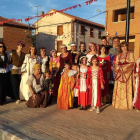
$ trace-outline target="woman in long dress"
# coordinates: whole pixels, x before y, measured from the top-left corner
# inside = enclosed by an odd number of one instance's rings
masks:
[[[73,107],[73,91],[75,83],[75,80],[74,75],[71,75],[71,71],[72,71],[70,68],[70,62],[68,61],[66,61],[64,65],[65,67],[65,69],[61,76],[61,79],[58,92],[58,109],[61,109],[68,110],[68,109]]]
[[[6,52],[5,54],[6,48],[4,44],[5,43],[0,42],[0,106],[3,105],[6,101],[6,96],[8,89],[7,91],[8,84],[7,86],[8,82],[9,79],[6,78],[8,78],[7,76],[9,75],[7,75],[9,71],[8,66],[8,60]]]
[[[96,48],[96,44],[94,42],[90,42],[92,43],[89,43],[89,51],[86,56],[87,58],[87,65],[90,66],[90,62],[92,57],[94,56],[98,56],[97,49]]]
[[[51,72],[51,74],[53,81],[54,85],[53,94],[51,95],[56,96],[58,95],[58,90],[60,82],[60,71],[59,70],[60,64],[59,60],[60,60],[59,56],[57,56],[57,51],[56,50],[52,50],[51,53],[52,56],[49,63],[49,68]]]
[[[62,72],[64,68],[64,65],[65,61],[69,61],[70,62],[70,66],[72,66],[73,61],[72,63],[72,54],[71,53],[67,51],[67,47],[64,43],[61,47],[62,52],[60,56],[60,71]]]
[[[134,69],[134,73],[135,79],[136,83],[135,81],[136,85],[135,83],[135,88],[134,101],[133,99],[134,107],[138,110],[136,111],[140,111],[140,57],[139,57],[136,62]]]
[[[129,109],[133,109],[133,105],[132,101],[133,95],[133,78],[134,60],[134,56],[132,52],[128,51],[128,44],[126,42],[122,42],[120,45],[120,53],[121,54],[117,55],[115,65],[115,85],[113,95],[113,108],[120,109],[124,109],[128,110]]]
[[[106,49],[104,45],[102,45],[100,49],[99,56],[97,57],[99,61],[99,67],[101,67],[103,72],[104,82],[105,80],[104,90],[102,90],[102,102],[104,103],[108,103],[110,99],[109,90],[109,83],[110,77],[111,67],[110,56],[106,54]]]
[[[21,70],[22,76],[20,86],[20,100],[25,100],[27,101],[31,95],[29,91],[29,88],[27,83],[26,83],[28,78],[32,73],[33,75],[34,70],[33,72],[33,66],[36,64],[41,64],[41,57],[36,55],[37,51],[35,47],[30,47],[29,52],[29,54],[26,54],[25,57]]]
[[[49,92],[43,89],[44,74],[41,73],[41,66],[40,64],[36,64],[33,66],[34,72],[34,73],[29,76],[27,80],[27,84],[29,88],[30,89],[28,89],[31,96],[28,101],[27,104],[28,107],[33,108],[45,108],[47,104],[47,94],[48,96],[47,92]]]
[[[78,105],[80,105],[79,111],[80,110],[86,110],[87,105],[89,105],[88,102],[88,95],[87,80],[87,72],[88,68],[86,64],[87,63],[87,59],[86,56],[82,56],[84,57],[81,57],[80,62],[81,64],[79,70],[79,75],[78,86],[79,90],[78,97]]]

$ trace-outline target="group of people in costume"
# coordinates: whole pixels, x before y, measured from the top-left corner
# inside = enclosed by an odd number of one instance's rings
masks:
[[[57,96],[58,109],[62,109],[67,110],[71,108],[79,108],[79,110],[87,110],[90,106],[89,111],[93,111],[96,110],[96,113],[100,113],[100,107],[105,104],[108,103],[112,104],[113,107],[119,109],[133,109],[134,107],[138,110],[140,110],[140,81],[139,83],[140,75],[140,57],[135,63],[133,53],[128,50],[128,45],[125,41],[120,43],[119,37],[113,37],[113,46],[107,45],[107,39],[103,36],[101,40],[101,46],[93,42],[88,44],[88,50],[86,50],[85,42],[81,42],[79,47],[79,51],[77,51],[76,43],[72,42],[70,50],[67,50],[67,46],[63,44],[61,47],[61,53],[59,57],[56,50],[52,50],[50,53],[51,56],[46,56],[47,49],[42,46],[39,50],[41,55],[37,55],[37,49],[33,46],[29,48],[29,54],[22,53],[22,50],[26,45],[21,41],[17,43],[17,49],[6,53],[6,48],[4,43],[0,42],[0,105],[3,105],[6,101],[6,96],[10,96],[18,104],[23,100],[25,100],[28,107],[34,108],[45,107],[49,104],[51,104],[52,98]]]

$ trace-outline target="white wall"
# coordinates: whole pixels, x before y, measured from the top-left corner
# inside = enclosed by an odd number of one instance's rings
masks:
[[[47,55],[49,55],[51,50],[53,49],[57,49],[57,41],[63,41],[63,45],[64,44],[68,45],[71,41],[71,21],[72,19],[62,14],[58,13],[57,13],[52,16],[48,16],[44,17],[38,21],[38,31],[36,31],[36,47],[38,48],[42,46],[46,48],[47,52]],[[53,24],[63,23],[67,22],[68,22],[67,24],[63,24],[63,32],[63,36],[57,36],[57,26],[59,25],[55,25]],[[51,11],[50,12],[50,13],[54,11],[53,10]],[[37,26],[37,22],[35,25]],[[62,25],[62,24],[58,24],[61,25]]]

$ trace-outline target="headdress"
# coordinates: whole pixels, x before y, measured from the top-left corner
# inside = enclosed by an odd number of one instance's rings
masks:
[[[62,48],[66,48],[68,47],[64,44],[61,45],[61,50]]]

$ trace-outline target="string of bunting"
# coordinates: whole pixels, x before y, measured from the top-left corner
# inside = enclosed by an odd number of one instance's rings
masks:
[[[72,6],[64,9],[55,11],[56,12],[49,13],[42,15],[30,17],[24,19],[25,21],[26,22],[34,18],[39,17],[52,16],[54,13],[55,15],[57,11],[59,13],[60,12],[64,12],[65,11],[74,9],[78,7],[81,7],[81,4],[77,4],[77,5]],[[5,21],[1,21],[0,24],[1,25],[5,24],[3,23],[9,23],[7,22],[14,21],[20,22],[24,21],[21,19],[17,19],[13,18]],[[89,0],[85,2],[84,3],[84,4],[89,5],[94,1],[95,2],[98,0]]]

